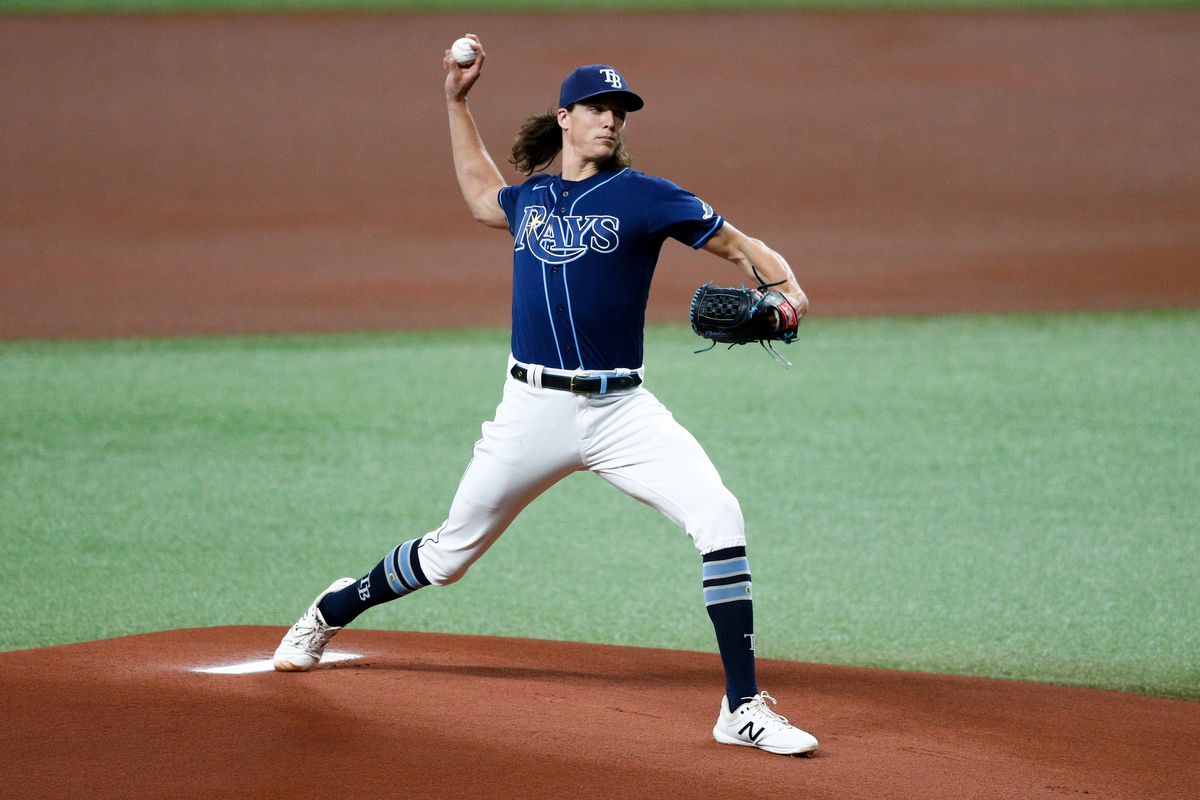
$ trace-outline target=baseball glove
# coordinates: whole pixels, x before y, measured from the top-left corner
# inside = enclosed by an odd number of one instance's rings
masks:
[[[797,336],[799,317],[791,303],[778,292],[772,291],[765,284],[756,289],[722,287],[714,286],[711,281],[697,288],[690,305],[690,320],[695,333],[712,341],[711,349],[719,343],[731,346],[758,342],[783,364],[788,363],[769,346],[772,341],[793,342]]]

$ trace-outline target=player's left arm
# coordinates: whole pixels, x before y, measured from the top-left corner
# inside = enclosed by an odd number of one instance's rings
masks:
[[[789,264],[783,257],[760,240],[746,235],[726,220],[719,230],[703,245],[703,249],[736,264],[744,274],[752,286],[758,286],[760,277],[764,283],[771,284],[782,281],[771,289],[780,293],[795,307],[798,316],[802,318],[809,310],[809,302]]]

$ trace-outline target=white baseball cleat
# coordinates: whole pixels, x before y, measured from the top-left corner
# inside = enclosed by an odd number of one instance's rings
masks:
[[[302,616],[289,630],[274,653],[273,662],[275,670],[285,672],[308,671],[319,662],[329,641],[341,628],[327,625],[317,607],[320,602],[325,596],[355,583],[357,579],[346,577],[335,581],[315,599]]]
[[[749,698],[734,711],[730,713],[727,696],[722,698],[721,710],[716,724],[713,729],[713,735],[717,742],[742,746],[755,747],[774,754],[797,755],[811,752],[817,749],[819,743],[812,735],[789,724],[787,719],[771,710],[766,703],[767,699],[772,703],[778,702],[766,692],[764,691]]]

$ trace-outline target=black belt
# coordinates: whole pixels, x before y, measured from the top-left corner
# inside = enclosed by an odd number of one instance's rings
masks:
[[[643,379],[636,373],[621,375],[606,373],[594,375],[556,375],[543,373],[541,380],[542,387],[580,394],[601,394],[633,388],[641,384]],[[509,372],[517,380],[528,383],[528,369],[516,363]]]

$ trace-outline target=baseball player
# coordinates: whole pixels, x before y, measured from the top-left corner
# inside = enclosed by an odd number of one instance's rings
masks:
[[[731,261],[750,279],[774,282],[800,317],[809,304],[785,259],[759,241],[743,234],[699,198],[672,183],[631,169],[623,138],[626,116],[645,105],[620,72],[607,65],[580,66],[562,81],[557,112],[527,119],[513,148],[512,163],[530,178],[508,186],[483,144],[466,101],[487,57],[477,37],[471,37],[476,59],[466,67],[445,51],[445,89],[455,170],[464,199],[475,219],[488,227],[507,229],[513,236],[512,337],[502,397],[493,420],[485,423],[444,522],[433,531],[398,545],[361,579],[340,578],[323,591],[284,637],[273,658],[277,671],[305,671],[317,664],[330,638],[365,610],[430,586],[443,586],[459,580],[533,498],[573,471],[590,470],[627,494],[655,508],[684,529],[701,555],[703,597],[714,628],[727,682],[712,736],[721,743],[754,747],[781,755],[815,751],[818,742],[769,708],[776,701],[756,683],[751,581],[742,511],[699,444],[643,384],[643,327],[649,288],[661,246],[668,237]],[[560,174],[541,173],[559,155]]]

